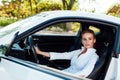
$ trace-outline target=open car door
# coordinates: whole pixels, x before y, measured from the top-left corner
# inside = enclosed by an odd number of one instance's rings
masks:
[[[106,74],[105,79],[106,80],[120,80],[120,43],[119,45],[120,41],[120,30],[119,32],[120,29],[117,29],[116,34],[117,35],[116,38],[114,48],[113,50],[115,51],[112,51],[111,60]]]
[[[119,58],[112,58],[111,62],[106,75],[105,80],[119,80],[120,78],[120,58],[119,56]],[[120,56],[120,53],[119,55]]]

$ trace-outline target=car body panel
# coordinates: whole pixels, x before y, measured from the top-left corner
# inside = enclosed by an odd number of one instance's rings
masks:
[[[120,61],[120,57],[119,59],[115,58],[112,58],[110,65],[108,69],[108,71],[106,75],[105,80],[119,80],[120,78],[120,63],[119,65]]]
[[[1,58],[0,71],[2,73],[2,77],[0,77],[0,79],[5,80],[34,80],[32,79],[37,80],[41,79],[45,80],[49,80],[47,79],[52,80],[67,80],[71,79],[78,80],[84,80],[82,79],[86,80],[90,80],[91,79],[84,78],[80,78],[67,73],[68,74],[59,71],[55,69],[52,69],[51,67],[52,72],[49,70],[51,69],[45,66],[39,65],[36,64],[27,62],[27,63],[23,61],[23,62],[18,61],[18,59],[14,60],[14,57],[12,60],[9,58],[3,58],[5,57]],[[54,74],[54,72],[58,72],[58,74]],[[35,66],[37,65],[37,67]]]

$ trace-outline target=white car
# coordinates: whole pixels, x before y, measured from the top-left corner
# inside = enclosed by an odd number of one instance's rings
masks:
[[[119,80],[120,78],[120,60],[119,56],[120,52],[120,18],[115,17],[102,14],[88,13],[84,13],[77,11],[49,11],[47,12],[43,12],[34,16],[16,22],[5,27],[1,29],[0,30],[0,79],[3,80],[87,80],[91,79],[96,80]],[[85,78],[81,77],[78,77],[72,74],[65,72],[61,70],[64,69],[70,66],[70,61],[68,60],[55,60],[51,61],[43,56],[37,55],[36,54],[34,49],[34,45],[37,44],[39,48],[43,51],[52,52],[64,52],[73,50],[77,49],[81,47],[81,31],[87,29],[91,29],[95,32],[97,41],[96,42],[95,47],[100,58],[99,59],[96,63],[94,68],[91,74]]]

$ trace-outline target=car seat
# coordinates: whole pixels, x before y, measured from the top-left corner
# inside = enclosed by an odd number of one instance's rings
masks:
[[[104,46],[104,49],[101,51],[99,48],[97,53],[99,53],[98,56],[99,54],[99,58],[95,65],[95,66],[92,72],[88,77],[89,78],[93,79],[94,80],[98,80],[99,77],[103,69],[106,62],[107,57],[109,49],[108,46]],[[100,51],[99,52],[99,50],[100,50]],[[100,55],[101,54],[103,55]]]
[[[107,33],[109,32],[105,32],[103,33],[99,36],[96,36],[96,38],[98,38],[96,42],[95,47],[97,51],[96,53],[99,55],[99,58],[95,65],[94,69],[93,70],[89,76],[87,77],[93,80],[104,80],[106,65],[107,67],[108,62],[112,49],[113,45],[113,41],[114,39],[112,37],[113,33],[111,32]]]

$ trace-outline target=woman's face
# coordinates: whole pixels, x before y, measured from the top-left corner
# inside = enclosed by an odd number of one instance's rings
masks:
[[[92,33],[84,33],[82,36],[82,43],[84,47],[89,48],[93,48],[94,44],[96,41],[96,40],[93,35]]]

